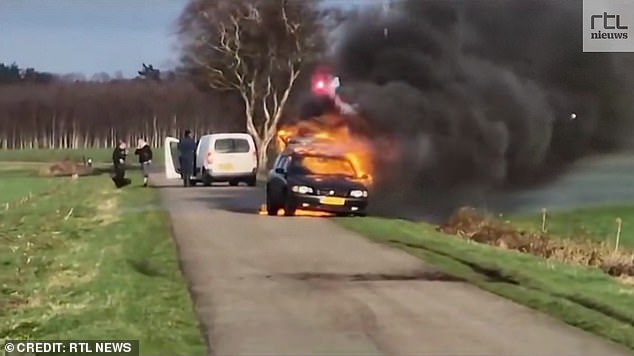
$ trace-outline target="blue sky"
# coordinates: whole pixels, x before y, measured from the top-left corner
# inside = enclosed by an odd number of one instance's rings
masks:
[[[9,63],[15,62],[22,67],[33,67],[39,70],[57,73],[82,73],[90,77],[97,72],[106,72],[110,74],[120,71],[127,77],[134,76],[144,62],[163,69],[171,68],[177,62],[178,54],[175,48],[175,22],[187,0],[0,0],[0,62]],[[351,2],[343,0],[326,0],[326,2],[341,4]],[[373,2],[378,0],[361,0],[368,2]]]

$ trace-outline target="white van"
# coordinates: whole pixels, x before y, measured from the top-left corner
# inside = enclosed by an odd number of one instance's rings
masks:
[[[211,134],[200,137],[197,147],[194,174],[191,178],[192,183],[201,182],[208,187],[214,182],[228,182],[231,186],[237,186],[241,181],[251,186],[256,186],[256,177],[258,166],[257,150],[253,138],[247,133],[221,133],[219,134]],[[180,166],[177,146],[180,139],[168,136],[165,140],[165,174],[168,179],[180,179]]]

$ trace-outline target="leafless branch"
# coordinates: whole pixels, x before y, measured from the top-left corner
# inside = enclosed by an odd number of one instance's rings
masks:
[[[314,40],[320,33],[319,15],[313,0],[305,0],[301,2],[284,0],[280,1],[236,0],[221,3],[201,0],[189,0],[197,2],[198,6],[185,17],[187,21],[194,21],[197,17],[203,23],[202,32],[205,36],[198,48],[191,48],[197,55],[192,57],[195,65],[202,69],[210,86],[217,89],[237,91],[243,100],[247,131],[256,137],[257,142],[265,146],[260,148],[265,150],[275,132],[306,58],[313,54]],[[205,9],[200,16],[201,8]]]

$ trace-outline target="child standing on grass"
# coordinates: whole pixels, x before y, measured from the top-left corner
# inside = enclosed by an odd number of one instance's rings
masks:
[[[143,186],[146,187],[148,186],[148,180],[150,167],[153,156],[152,150],[148,144],[144,139],[139,139],[135,153],[138,157],[141,167],[143,175]]]

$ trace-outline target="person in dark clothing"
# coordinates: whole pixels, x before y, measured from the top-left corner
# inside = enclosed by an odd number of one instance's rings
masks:
[[[191,182],[190,177],[194,174],[195,153],[197,146],[196,141],[192,137],[191,130],[186,130],[183,138],[179,140],[178,147],[179,157],[181,172],[181,176],[183,180],[183,185],[187,187],[191,186]]]
[[[119,146],[113,151],[112,158],[113,162],[114,172],[112,179],[116,187],[120,188],[130,184],[131,180],[125,177],[125,164],[128,152],[126,143],[120,140]]]
[[[143,186],[146,187],[148,186],[148,180],[150,167],[153,156],[152,150],[145,140],[139,138],[136,150],[135,150],[134,154],[138,156],[139,162],[140,163],[143,175]]]

